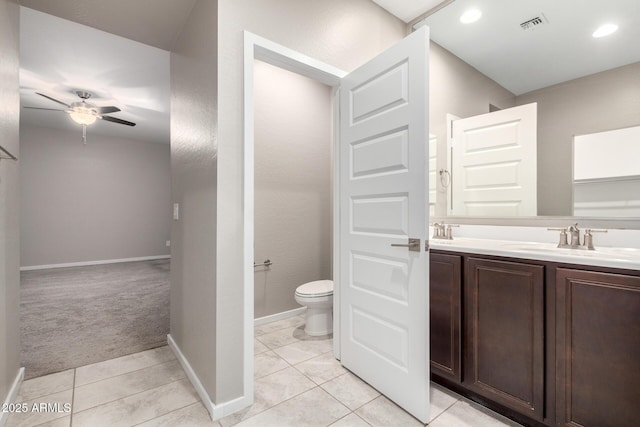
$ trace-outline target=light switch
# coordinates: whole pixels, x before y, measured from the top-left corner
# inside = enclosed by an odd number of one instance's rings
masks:
[[[173,206],[173,219],[175,220],[179,220],[179,205],[178,203],[174,203]]]

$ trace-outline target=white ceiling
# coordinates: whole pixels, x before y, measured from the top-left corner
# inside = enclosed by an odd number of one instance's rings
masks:
[[[456,0],[425,19],[433,40],[515,94],[520,94],[584,76],[640,61],[640,0]],[[433,8],[433,0],[399,1],[373,0],[407,22],[419,17],[421,10]],[[608,37],[597,39],[590,36],[596,28],[607,22],[614,22],[620,27],[617,32]],[[480,9],[484,15],[476,23],[464,25],[458,21],[462,13],[472,7]],[[530,31],[523,31],[519,24],[543,13],[548,22]]]
[[[34,93],[40,92],[69,104],[80,100],[74,92],[80,89],[93,93],[90,102],[98,106],[115,105],[123,111],[108,115],[137,123],[135,128],[100,120],[87,128],[89,142],[92,134],[104,134],[125,138],[169,143],[169,107],[170,99],[169,52],[34,10],[22,7],[20,33],[20,67],[21,105],[45,108],[65,108]],[[81,140],[81,127],[71,121],[64,112],[34,110],[22,108],[21,113],[21,123],[35,126],[74,130],[78,131],[78,139]]]

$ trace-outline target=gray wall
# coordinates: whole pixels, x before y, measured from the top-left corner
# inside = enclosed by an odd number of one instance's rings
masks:
[[[217,305],[216,282],[216,258],[217,156],[217,1],[198,0],[171,54],[171,153],[172,201],[180,204],[180,220],[172,222],[171,305],[171,335],[186,357],[213,401],[218,402],[216,390],[216,373],[219,368],[216,364],[216,323]]]
[[[18,373],[20,364],[19,313],[19,192],[18,185],[19,163],[11,160],[0,160],[0,403],[4,402]],[[18,82],[19,66],[19,6],[12,0],[0,0],[0,144],[19,158],[19,86]]]
[[[538,102],[538,215],[572,215],[572,152],[573,136],[640,125],[640,62],[622,67],[562,83],[518,96],[516,100],[518,106],[532,102]]]
[[[300,307],[294,300],[295,288],[305,282],[332,278],[331,263],[331,218],[332,214],[331,169],[331,139],[332,89],[313,80],[257,60],[254,68],[255,136],[255,233],[254,260],[259,263],[268,258],[275,263],[269,268],[255,268],[254,314],[256,318]]]
[[[218,27],[220,61],[218,71],[219,94],[218,131],[218,252],[217,293],[221,299],[217,308],[217,344],[222,351],[218,351],[215,363],[219,366],[217,381],[218,398],[223,402],[243,395],[243,297],[243,247],[237,243],[243,238],[242,220],[243,194],[242,190],[243,174],[242,138],[243,134],[242,102],[243,88],[242,82],[243,32],[244,29],[347,71],[354,69],[405,36],[407,28],[405,24],[392,16],[369,0],[260,0],[220,0]]]
[[[163,255],[170,254],[165,242],[170,238],[171,215],[170,178],[170,149],[168,144],[120,139],[94,134],[88,128],[88,144],[83,146],[80,128],[75,132],[45,128],[22,126],[20,136],[21,150],[20,187],[21,227],[21,266],[33,266]]]
[[[508,108],[515,105],[515,95],[504,88],[456,56],[432,41],[430,45],[429,106],[430,110],[429,117],[430,124],[429,132],[437,137],[437,153],[445,153],[447,144],[447,137],[446,114],[452,114],[461,118],[469,117],[489,112],[489,103],[501,108]],[[446,215],[446,190],[438,178],[436,184],[437,194],[436,215],[441,216]],[[447,168],[445,156],[438,156],[436,170]]]

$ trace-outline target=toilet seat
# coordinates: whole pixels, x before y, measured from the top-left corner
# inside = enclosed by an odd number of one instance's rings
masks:
[[[318,281],[309,282],[299,286],[296,290],[295,295],[306,298],[325,297],[333,294],[333,281],[329,280],[320,280]]]

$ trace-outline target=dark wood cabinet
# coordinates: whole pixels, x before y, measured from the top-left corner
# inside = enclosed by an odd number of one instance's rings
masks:
[[[443,377],[457,382],[461,382],[461,287],[462,257],[457,255],[437,254],[431,254],[430,261],[430,363],[432,372]]]
[[[526,426],[618,427],[640,426],[640,271],[585,266],[483,255],[438,251],[430,253],[430,311],[431,369],[433,380]]]
[[[640,277],[626,275],[558,268],[556,274],[556,363],[557,377],[556,381],[557,415],[560,426],[578,426],[619,427],[640,425]]]
[[[464,385],[474,392],[536,420],[542,421],[544,417],[544,352],[545,348],[544,323],[544,266],[469,257],[466,261],[464,294],[465,344]]]

